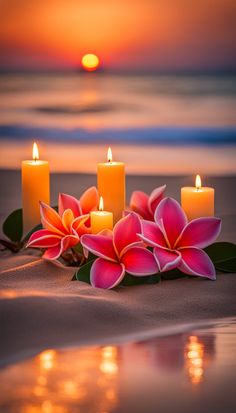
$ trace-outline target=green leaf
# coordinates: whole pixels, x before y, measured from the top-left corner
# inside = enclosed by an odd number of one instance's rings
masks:
[[[11,241],[16,242],[20,242],[23,234],[23,224],[22,209],[18,209],[14,211],[6,218],[6,219],[3,224],[3,232]]]
[[[236,244],[231,243],[227,242],[217,242],[205,248],[205,251],[209,256],[214,264],[216,264],[236,258]]]
[[[236,258],[232,258],[232,259],[225,261],[220,262],[216,264],[215,263],[215,268],[219,271],[229,273],[235,273],[236,271]]]
[[[85,265],[81,266],[79,270],[75,273],[76,280],[78,281],[82,281],[90,284],[90,273],[91,267],[94,261],[95,260],[88,261]]]
[[[121,285],[126,286],[131,286],[145,284],[155,284],[159,282],[160,282],[161,279],[160,274],[156,274],[148,276],[144,276],[140,277],[141,276],[136,276],[136,277],[130,274],[126,273],[124,278],[121,283]]]
[[[232,243],[226,242],[219,242],[213,244],[206,248],[205,247],[205,251],[209,256],[213,262],[217,270],[223,272],[227,272],[231,273],[236,272],[236,245]]]

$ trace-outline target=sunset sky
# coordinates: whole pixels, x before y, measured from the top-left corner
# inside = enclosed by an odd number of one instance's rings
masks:
[[[236,56],[235,49],[236,27],[235,23],[236,5],[235,0],[0,0],[0,14],[1,18],[0,31],[0,69],[35,69],[39,70],[77,68],[83,54],[91,52],[98,55],[104,67],[108,69],[165,70],[236,69]]]

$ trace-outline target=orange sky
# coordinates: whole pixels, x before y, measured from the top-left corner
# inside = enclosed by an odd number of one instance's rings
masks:
[[[97,53],[103,63],[104,67],[119,69],[169,69],[236,68],[236,63],[234,42],[236,37],[236,26],[235,22],[236,6],[236,0],[0,0],[0,49],[1,57],[0,68],[32,68],[36,69],[61,68],[70,68],[77,67],[83,54],[89,52]]]

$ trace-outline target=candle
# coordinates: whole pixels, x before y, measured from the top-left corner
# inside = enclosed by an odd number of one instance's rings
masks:
[[[33,148],[33,160],[27,160],[22,162],[22,191],[23,213],[23,223],[24,233],[26,233],[40,223],[40,217],[39,200],[49,204],[50,200],[49,166],[49,163],[46,161],[39,160],[39,155],[38,148],[36,143],[34,143]]]
[[[109,229],[112,230],[113,228],[113,214],[112,212],[104,211],[104,207],[103,198],[101,195],[99,205],[99,211],[92,211],[91,214],[91,229],[93,234],[96,234],[105,229]]]
[[[189,220],[201,217],[205,217],[214,216],[214,189],[209,187],[201,187],[201,179],[199,175],[196,175],[195,187],[185,187],[181,188],[181,204]]]
[[[101,163],[98,164],[98,190],[99,194],[103,197],[105,205],[107,210],[112,212],[114,217],[114,224],[122,217],[123,212],[125,208],[125,164],[121,162],[114,162],[112,159],[112,151],[109,147],[107,157],[107,162]]]

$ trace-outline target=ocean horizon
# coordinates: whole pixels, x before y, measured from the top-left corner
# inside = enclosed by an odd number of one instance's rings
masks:
[[[194,149],[191,162],[193,171],[198,163],[197,157],[201,156],[201,167],[204,172],[217,173],[217,163],[219,172],[236,173],[235,162],[232,157],[236,155],[236,75],[203,74],[114,74],[103,73],[85,74],[71,72],[69,73],[18,73],[0,74],[0,152],[0,168],[14,168],[14,155],[6,158],[7,148],[14,145],[16,164],[27,155],[30,156],[28,148],[34,140],[40,143],[47,158],[51,156],[51,148],[58,156],[69,157],[60,161],[62,170],[68,171],[68,162],[73,172],[79,169],[71,160],[69,147],[82,152],[85,146],[94,147],[94,151],[100,154],[108,146],[116,147],[121,160],[126,159],[127,148],[132,147],[132,163],[138,166],[140,155],[144,146],[155,152],[159,166],[178,156],[179,161],[172,163],[170,170],[177,173],[191,170],[186,157]],[[142,161],[144,173],[157,173],[165,172],[167,168],[157,168],[153,154],[148,154],[148,149],[143,151]],[[214,171],[206,167],[214,163]],[[158,158],[158,152],[162,157],[161,164]],[[23,150],[28,150],[24,157]],[[85,167],[85,172],[90,168]],[[183,155],[181,159],[181,148]]]

